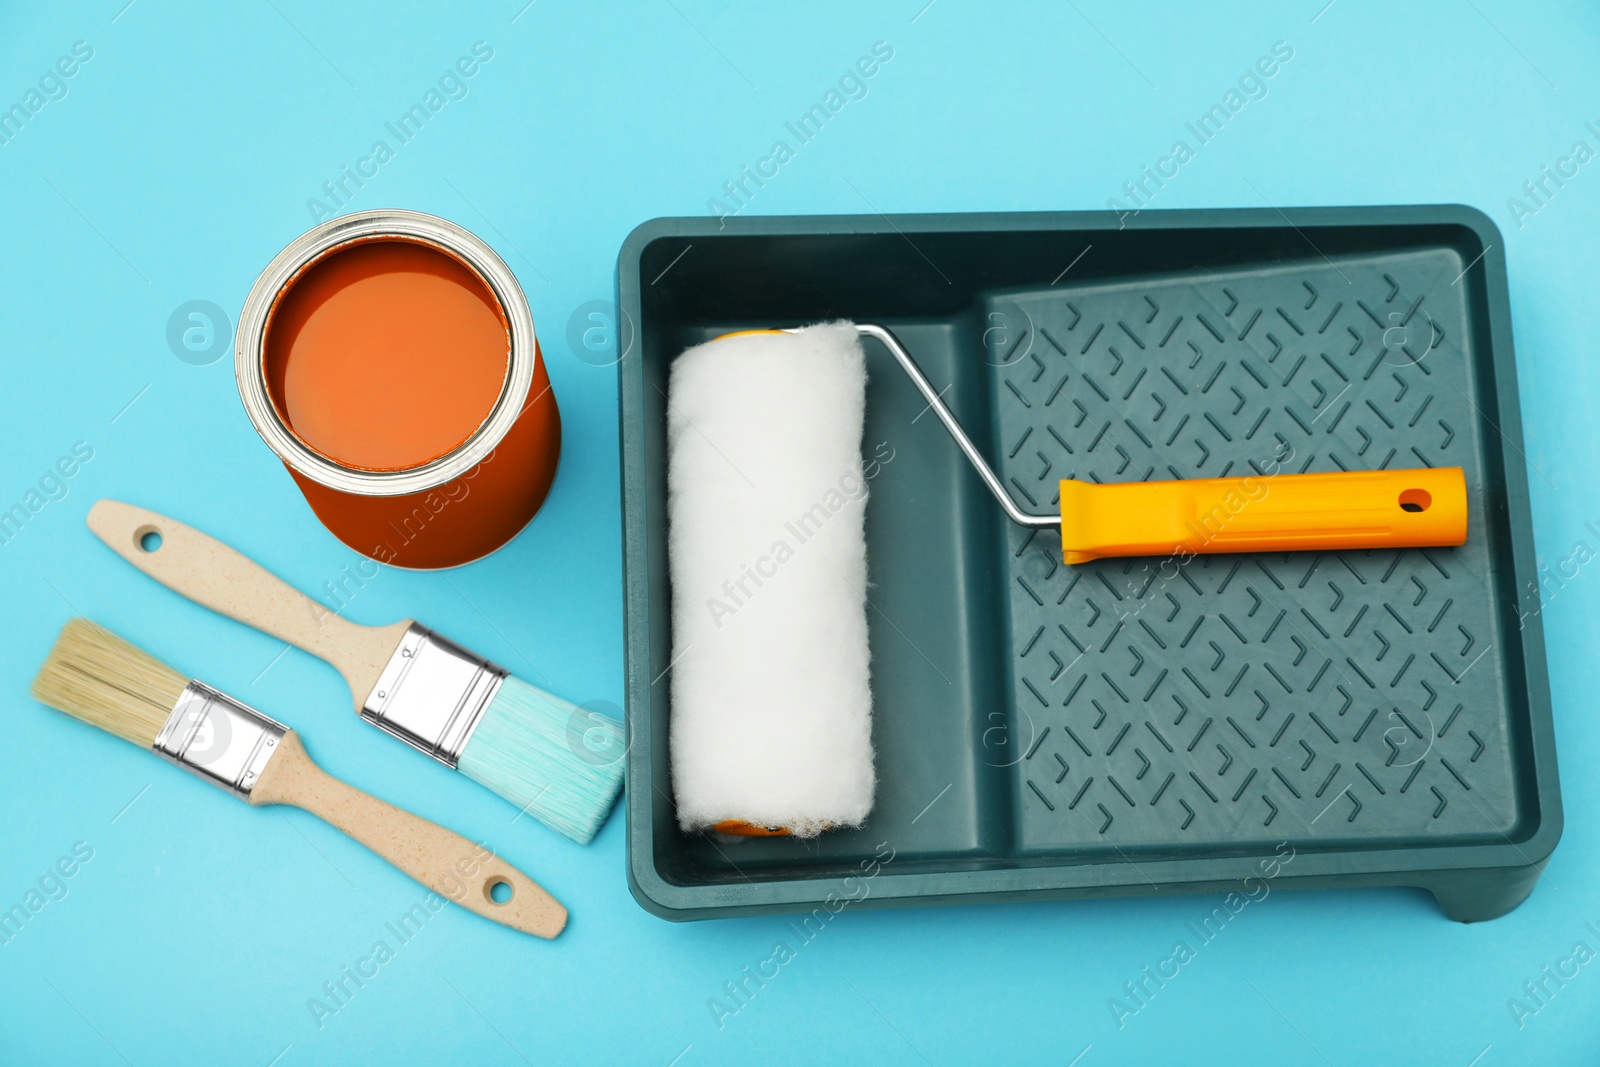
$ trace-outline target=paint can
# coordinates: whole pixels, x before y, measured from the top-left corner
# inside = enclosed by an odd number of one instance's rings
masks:
[[[447,568],[476,560],[506,544],[535,516],[553,482],[560,451],[560,418],[525,295],[508,266],[485,242],[453,222],[409,210],[376,210],[347,215],[321,223],[285,247],[260,275],[243,305],[237,333],[235,371],[241,399],[256,431],[284,464],[320,521],[346,545],[380,562],[413,569]],[[497,361],[503,333],[503,370]]]

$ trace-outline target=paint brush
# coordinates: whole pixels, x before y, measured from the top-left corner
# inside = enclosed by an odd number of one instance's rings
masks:
[[[310,812],[362,844],[434,892],[497,923],[544,938],[554,938],[563,929],[568,913],[542,887],[480,846],[433,823],[377,799],[324,772],[309,757],[295,731],[199,681],[188,678],[128,642],[84,618],[68,621],[31,688],[36,700],[153,752],[254,806],[284,803]]]
[[[622,786],[623,725],[524,683],[505,670],[409,618],[380,628],[351,622],[294,589],[230,547],[174,519],[125,503],[103,498],[89,511],[88,527],[123,558],[168,588],[217,612],[277,637],[330,663],[344,676],[360,717],[495,792],[573,840],[586,845],[605,820]]]

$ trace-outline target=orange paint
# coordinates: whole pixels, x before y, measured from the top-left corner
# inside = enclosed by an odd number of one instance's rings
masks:
[[[434,569],[462,565],[492,552],[517,534],[540,507],[553,481],[560,453],[560,417],[541,358],[536,368],[531,394],[536,397],[511,429],[481,463],[453,482],[410,495],[375,497],[347,494],[323,485],[290,468],[290,473],[322,523],[346,545],[380,562],[415,569]]]
[[[715,832],[732,836],[761,837],[790,836],[790,831],[785,828],[773,828],[761,826],[742,820],[725,820],[716,824],[713,828]],[[745,331],[751,333],[773,331]]]
[[[282,290],[267,322],[263,348],[267,390],[283,421],[308,447],[343,466],[372,471],[396,471],[421,466],[460,447],[488,418],[505,385],[510,363],[510,330],[503,310],[482,277],[454,256],[432,244],[388,236],[337,246],[302,269]]]

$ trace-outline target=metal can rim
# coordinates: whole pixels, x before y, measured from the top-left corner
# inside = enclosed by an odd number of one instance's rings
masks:
[[[510,267],[481,239],[460,225],[439,217],[405,209],[378,209],[349,214],[325,221],[300,235],[275,256],[254,283],[241,310],[235,348],[235,375],[241,399],[254,429],[273,452],[294,470],[327,487],[361,496],[399,496],[433,489],[457,479],[486,459],[522,414],[540,357],[529,304]],[[422,465],[395,471],[371,471],[345,466],[313,450],[287,426],[267,392],[263,346],[267,321],[279,294],[301,269],[338,246],[366,239],[392,236],[429,242],[460,258],[481,277],[500,304],[509,327],[508,376],[488,418],[457,448]]]

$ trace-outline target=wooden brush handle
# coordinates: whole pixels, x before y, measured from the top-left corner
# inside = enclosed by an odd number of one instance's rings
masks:
[[[345,676],[358,711],[410,624],[409,619],[382,628],[351,623],[295,589],[229,546],[172,518],[123,502],[103,498],[92,507],[87,520],[90,530],[127,561],[173,591],[230,618],[277,637],[332,664]],[[154,550],[145,550],[144,540],[153,533],[161,538]]]
[[[290,730],[249,794],[251,805],[286,804],[308,811],[356,840],[437,894],[497,923],[549,940],[561,932],[567,919],[567,910],[539,885],[486,849],[436,824],[377,799],[322,771],[306,752],[296,733]],[[510,897],[498,904],[490,894],[500,884],[510,888]]]

